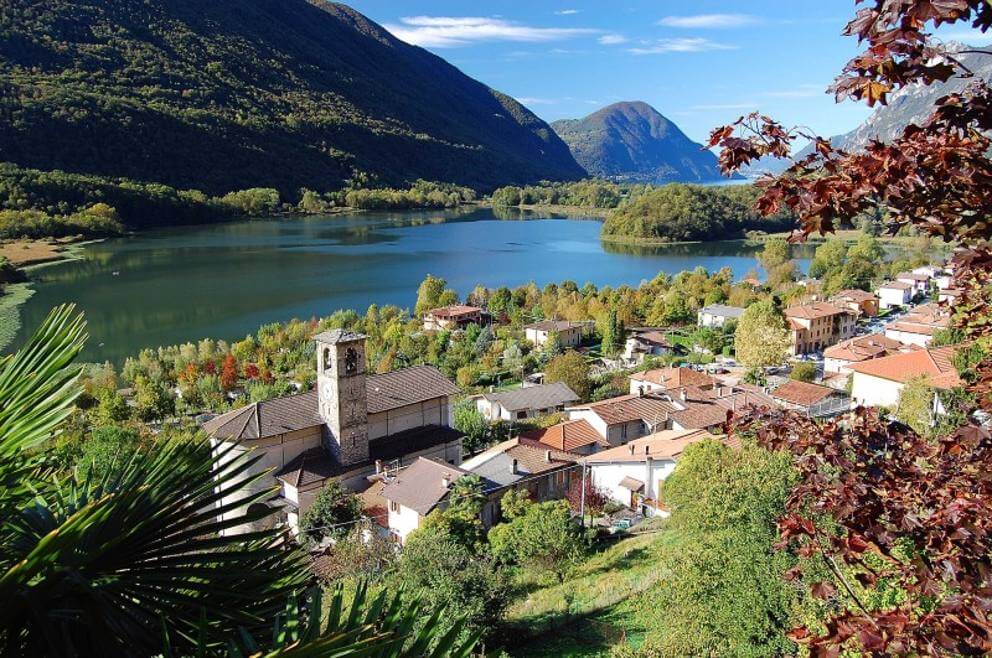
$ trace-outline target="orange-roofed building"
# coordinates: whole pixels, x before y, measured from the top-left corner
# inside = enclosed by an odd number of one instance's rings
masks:
[[[593,483],[614,501],[646,516],[668,516],[664,501],[664,482],[674,470],[678,458],[689,445],[708,439],[723,440],[704,430],[675,430],[669,429],[636,439],[627,444],[596,453],[583,459]]]
[[[913,379],[923,377],[931,387],[938,389],[950,389],[962,384],[953,364],[953,359],[957,346],[947,346],[934,349],[923,349],[870,360],[850,365],[849,370],[853,372],[851,395],[856,404],[864,406],[877,406],[894,407],[898,402],[900,393],[905,385]]]
[[[816,302],[807,304],[797,305],[785,309],[784,313],[790,333],[790,354],[797,355],[817,352],[853,336],[855,329],[857,316],[855,312],[828,302]]]
[[[427,331],[437,331],[462,329],[471,324],[482,325],[487,323],[488,317],[481,308],[464,305],[452,305],[444,307],[432,309],[425,314],[423,320],[423,328]]]
[[[565,452],[584,455],[591,454],[605,447],[609,447],[609,443],[584,419],[562,422],[543,429],[522,433],[520,437],[537,441],[553,449]]]

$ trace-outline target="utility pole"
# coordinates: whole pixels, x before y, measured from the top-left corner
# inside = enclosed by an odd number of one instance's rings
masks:
[[[582,471],[580,501],[580,522],[582,527],[585,528],[585,508],[586,486],[586,466],[583,462],[581,466]]]

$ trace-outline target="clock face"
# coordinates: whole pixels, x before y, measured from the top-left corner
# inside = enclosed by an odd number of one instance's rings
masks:
[[[345,357],[345,374],[354,374],[357,372],[358,364],[358,352],[353,348],[348,348]]]

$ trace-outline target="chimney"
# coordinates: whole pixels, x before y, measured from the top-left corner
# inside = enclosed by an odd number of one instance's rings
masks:
[[[519,474],[518,461],[517,459],[513,459],[511,463],[511,472],[514,474]]]
[[[451,479],[450,474],[446,473],[445,473],[442,478],[442,484],[445,489],[449,489],[451,486]]]
[[[684,402],[687,400],[687,392],[685,388],[681,388],[680,391],[679,396],[681,401]]]
[[[375,474],[379,474],[383,472],[383,466],[382,461],[377,459],[376,461],[375,459]]]
[[[550,450],[546,450],[545,453],[545,458],[548,463],[552,462],[552,451]]]
[[[643,397],[645,393],[645,390],[643,385],[639,385],[641,386],[638,386],[638,393],[639,397]]]

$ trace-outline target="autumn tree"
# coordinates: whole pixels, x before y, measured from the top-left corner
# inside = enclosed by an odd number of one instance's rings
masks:
[[[574,514],[584,514],[582,521],[585,522],[585,516],[595,518],[602,514],[610,499],[608,493],[594,483],[591,476],[587,474],[584,479],[581,474],[572,476],[565,498]]]
[[[228,353],[222,362],[220,378],[220,385],[224,391],[229,391],[235,388],[238,382],[238,367],[237,360],[232,353]]]
[[[752,370],[781,364],[787,358],[789,343],[789,336],[782,313],[769,298],[761,302],[748,306],[739,321],[735,332],[734,341],[737,360],[747,368]]]
[[[861,410],[823,426],[793,413],[779,412],[743,421],[735,431],[753,433],[762,445],[791,454],[800,479],[779,522],[780,546],[821,560],[830,569],[827,577],[794,572],[790,576],[824,602],[820,620],[803,620],[790,635],[816,656],[858,655],[988,655],[992,650],[992,486],[987,475],[992,469],[992,437],[986,429],[968,423],[931,440],[873,410]],[[916,233],[957,243],[955,285],[964,291],[952,320],[967,342],[965,360],[955,362],[973,407],[992,407],[992,327],[988,310],[992,297],[992,174],[992,87],[974,78],[966,88],[940,97],[928,118],[911,124],[890,141],[871,140],[857,152],[836,148],[829,140],[756,113],[714,130],[709,145],[720,147],[720,166],[728,173],[763,156],[789,157],[796,140],[809,140],[814,147],[779,175],[761,178],[758,209],[769,215],[787,206],[799,217],[795,241],[814,233],[828,234],[838,225],[867,214],[879,217],[890,234],[909,226]],[[831,88],[839,100],[852,99],[876,106],[907,86],[932,84],[972,74],[955,53],[930,37],[932,28],[963,22],[984,33],[992,24],[992,5],[985,0],[865,0],[845,30],[866,47],[848,63]]]
[[[432,309],[457,303],[457,294],[447,288],[447,283],[445,279],[428,274],[418,288],[417,298],[414,311],[417,316],[421,316]]]
[[[544,379],[545,383],[563,382],[583,400],[587,399],[592,390],[592,382],[590,376],[590,366],[584,357],[577,352],[570,350],[556,357],[548,363],[544,373]]]

